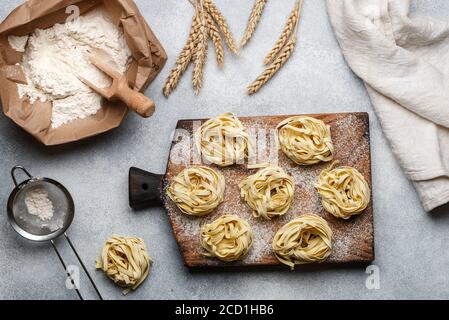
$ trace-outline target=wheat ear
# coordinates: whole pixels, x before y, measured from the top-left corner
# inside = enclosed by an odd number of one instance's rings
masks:
[[[267,0],[256,0],[251,13],[244,35],[241,42],[241,47],[244,47],[249,41],[251,39],[262,16],[263,11],[265,7]]]
[[[239,55],[239,51],[235,43],[235,41],[226,20],[220,11],[212,1],[213,0],[204,0],[204,7],[207,11],[212,17],[215,21],[220,29],[223,35],[224,39],[226,43],[229,48],[234,54]]]
[[[302,5],[302,0],[296,0],[295,6],[290,15],[285,26],[281,35],[273,48],[269,53],[264,60],[264,65],[269,65],[277,56],[281,51],[295,31],[299,21],[299,17]]]
[[[208,44],[207,29],[205,17],[203,7],[201,1],[198,1],[197,14],[197,18],[199,26],[199,31],[195,47],[194,61],[194,65],[192,81],[193,86],[195,93],[198,95],[203,83],[204,67],[206,62],[207,56]]]
[[[195,41],[199,28],[197,16],[195,16],[192,23],[190,31],[189,36],[186,43],[176,61],[175,66],[171,71],[164,85],[163,90],[164,95],[167,97],[170,95],[177,86],[181,77],[184,73],[190,64],[194,54],[195,48]]]
[[[296,37],[293,37],[284,47],[279,55],[270,67],[269,67],[250,85],[247,89],[248,95],[252,95],[258,92],[285,64],[289,59],[294,51],[296,43]]]
[[[206,22],[208,30],[209,37],[210,37],[214,45],[216,55],[217,63],[221,69],[224,65],[224,49],[221,36],[220,35],[219,31],[213,19],[210,15],[209,13],[205,13]]]

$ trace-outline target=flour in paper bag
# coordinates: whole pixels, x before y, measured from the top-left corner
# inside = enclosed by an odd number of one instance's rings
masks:
[[[37,101],[53,103],[51,123],[52,128],[57,128],[78,119],[84,119],[97,113],[101,108],[101,97],[80,81],[77,76],[82,76],[100,87],[107,87],[111,85],[111,79],[100,71],[88,61],[88,52],[99,49],[110,57],[115,69],[121,73],[126,73],[132,54],[121,30],[111,22],[104,10],[96,9],[78,19],[62,24],[57,24],[47,29],[37,29],[28,37],[9,37],[9,41],[12,47],[19,51],[24,42],[26,43],[23,59],[21,64],[28,81],[27,85],[18,84],[19,97],[27,99],[33,104]]]

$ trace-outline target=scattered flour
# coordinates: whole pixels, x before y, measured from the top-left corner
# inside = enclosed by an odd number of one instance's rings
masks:
[[[43,221],[47,221],[52,219],[54,214],[54,210],[53,205],[46,190],[42,188],[37,188],[27,193],[25,199],[25,203],[29,214],[37,217]]]
[[[78,79],[77,75],[84,77],[100,87],[109,87],[112,81],[88,61],[87,55],[89,51],[99,50],[108,56],[108,63],[113,63],[115,68],[122,73],[126,72],[132,54],[126,42],[123,32],[108,19],[104,10],[96,9],[76,20],[61,24],[57,24],[47,29],[38,29],[25,40],[19,40],[12,37],[9,39],[11,46],[19,47],[18,43],[27,42],[22,64],[28,83],[27,85],[18,85],[19,94],[20,98],[27,97],[33,105],[37,100],[44,102],[52,102],[53,106],[52,117],[52,128],[56,128],[78,119],[84,119],[97,113],[101,108],[101,97],[85,85]]]

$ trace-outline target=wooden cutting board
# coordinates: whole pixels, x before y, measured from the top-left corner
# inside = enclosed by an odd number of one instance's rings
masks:
[[[266,117],[239,117],[244,126],[253,134],[258,134],[258,163],[271,162],[278,157],[280,166],[296,180],[295,198],[291,208],[285,216],[269,221],[253,218],[251,209],[241,200],[238,184],[249,175],[254,174],[258,170],[248,170],[245,165],[241,165],[224,168],[213,167],[224,174],[226,181],[225,201],[212,214],[203,218],[194,218],[183,214],[167,196],[165,191],[173,177],[189,166],[201,164],[193,142],[193,133],[205,120],[185,120],[179,121],[172,146],[166,175],[162,183],[162,200],[167,211],[181,252],[187,266],[191,268],[202,267],[216,267],[275,266],[280,264],[272,252],[271,247],[272,240],[277,230],[286,223],[301,215],[311,213],[321,216],[328,222],[334,234],[333,252],[325,264],[368,264],[374,260],[374,237],[372,200],[366,210],[360,215],[352,218],[348,221],[337,219],[323,209],[319,196],[314,187],[320,172],[331,164],[323,164],[307,167],[298,166],[277,149],[274,138],[277,125],[290,116],[270,116]],[[369,123],[369,115],[365,113],[348,113],[346,114],[321,114],[309,115],[322,120],[331,127],[332,137],[336,149],[335,158],[342,165],[352,166],[359,170],[372,187]],[[254,235],[254,244],[248,256],[242,261],[227,263],[202,256],[203,250],[200,244],[200,229],[203,224],[209,223],[224,214],[234,214],[246,219],[251,225]]]

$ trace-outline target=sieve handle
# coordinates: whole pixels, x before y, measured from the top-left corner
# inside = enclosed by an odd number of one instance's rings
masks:
[[[64,233],[64,236],[73,252],[75,255],[93,287],[100,300],[104,300],[89,272],[81,258],[67,234],[68,233]],[[66,273],[68,277],[74,286],[77,294],[80,300],[84,300],[83,296],[81,294],[80,290],[76,286],[71,274],[67,271],[67,266],[54,241],[52,240],[51,239],[51,243],[59,259],[59,260],[66,271]]]
[[[56,253],[59,259],[65,270],[67,275],[71,282],[74,286],[76,292],[79,298],[79,299],[83,301],[84,299],[79,290],[76,286],[71,274],[68,271],[67,266],[62,257],[62,256],[57,248],[57,247],[54,241],[53,240],[49,241],[51,242],[52,246]]]
[[[16,171],[20,170],[26,174],[30,179],[34,177],[29,173],[27,169],[26,169],[22,166],[15,166],[11,171],[11,175],[14,183],[16,187],[20,184],[17,181],[16,175]]]
[[[82,260],[80,256],[74,246],[72,242],[68,236],[66,232],[64,235],[69,245],[76,256],[84,271],[93,287],[98,296],[100,300],[103,300],[103,298],[96,285],[88,270]]]

